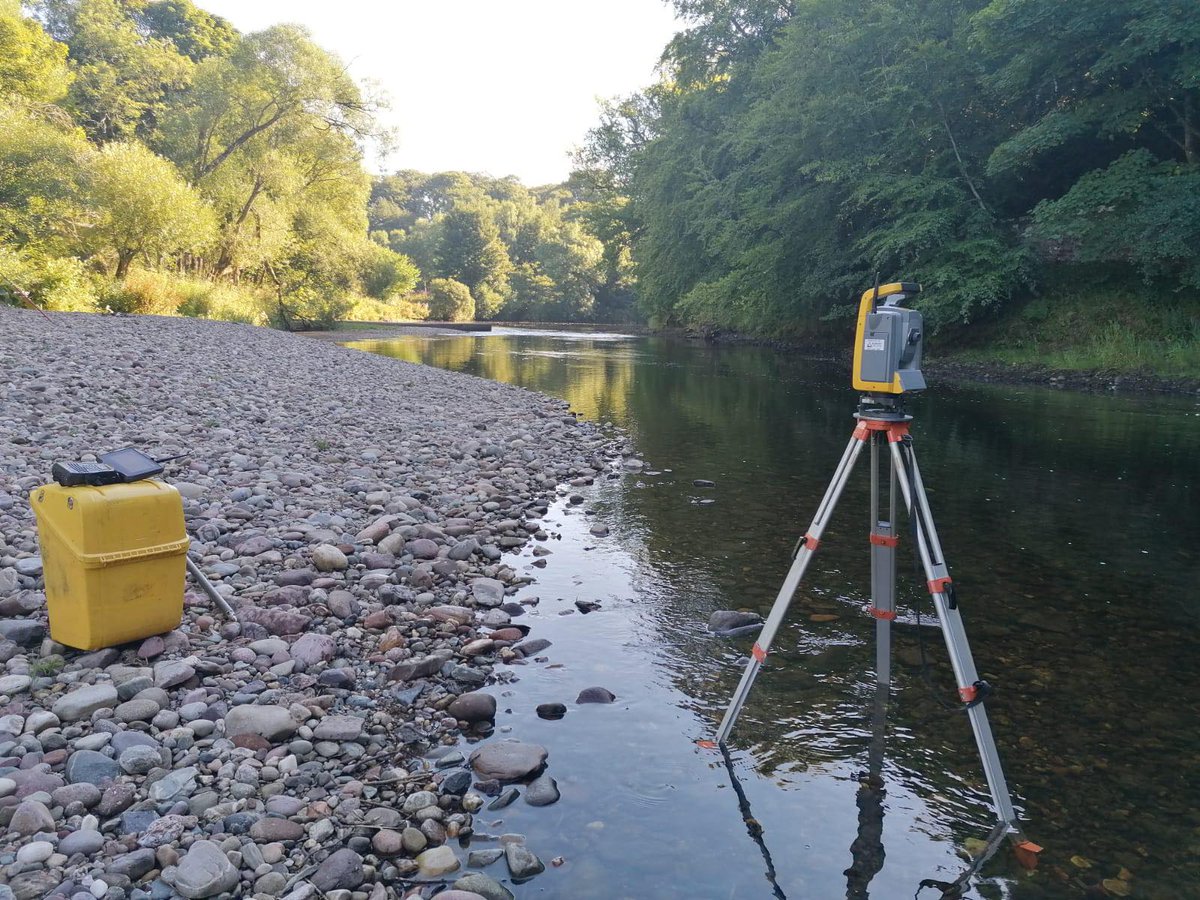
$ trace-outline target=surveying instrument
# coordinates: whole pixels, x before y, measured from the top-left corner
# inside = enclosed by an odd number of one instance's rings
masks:
[[[1033,869],[1041,848],[1026,839],[1018,822],[984,704],[991,689],[977,674],[960,613],[954,587],[934,524],[908,428],[913,418],[904,411],[903,396],[927,387],[920,369],[924,336],[921,312],[905,307],[905,301],[922,290],[917,283],[899,282],[876,286],[862,295],[858,312],[852,375],[853,387],[863,392],[855,416],[857,424],[810,526],[797,545],[794,560],[761,631],[713,741],[699,741],[701,746],[720,749],[728,761],[727,741],[810,561],[816,552],[837,503],[864,448],[870,447],[870,525],[871,601],[867,611],[875,618],[877,697],[875,723],[880,740],[872,747],[869,778],[878,786],[882,760],[882,738],[891,679],[891,626],[896,617],[896,549],[900,538],[896,522],[897,488],[903,503],[953,669],[959,698],[972,727],[997,820],[984,849],[974,857],[970,868],[953,885],[938,885],[959,891],[1008,837],[1013,843],[1020,863]],[[887,470],[888,492],[884,511],[880,493],[882,468]],[[891,457],[883,463],[881,450]]]

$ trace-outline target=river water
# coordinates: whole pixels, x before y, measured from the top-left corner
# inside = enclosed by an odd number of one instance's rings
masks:
[[[715,609],[744,608],[766,613],[850,434],[855,399],[844,366],[758,348],[709,346],[650,337],[500,329],[487,335],[412,337],[349,346],[517,384],[565,398],[581,416],[626,429],[646,467],[585,490],[583,505],[560,499],[546,517],[555,538],[543,569],[527,547],[513,564],[538,580],[520,595],[541,598],[526,622],[553,642],[545,661],[516,669],[519,681],[490,689],[501,699],[498,731],[544,744],[564,797],[551,807],[514,806],[480,816],[485,830],[522,832],[542,859],[563,861],[516,890],[518,898],[937,898],[922,880],[952,881],[963,868],[963,849],[987,834],[992,814],[967,720],[938,703],[954,697],[947,656],[902,537],[895,676],[881,794],[860,788],[872,739],[874,621],[862,611],[869,595],[866,457],[845,494],[731,739],[733,769],[748,806],[740,804],[720,756],[695,746],[720,720],[753,638],[712,638],[704,626]],[[1003,851],[973,881],[966,897],[1200,897],[1200,596],[1200,405],[1195,398],[1087,395],[1033,387],[937,383],[913,404],[915,444],[978,667],[997,691],[987,705],[1016,804],[1031,838],[1046,848],[1032,875]],[[578,690],[597,684],[618,694],[612,706],[573,706]],[[552,700],[572,707],[562,721],[540,721],[532,708]],[[599,601],[601,610],[580,615],[574,601]],[[588,534],[595,521],[611,526],[607,538]],[[762,827],[755,841],[743,814]]]

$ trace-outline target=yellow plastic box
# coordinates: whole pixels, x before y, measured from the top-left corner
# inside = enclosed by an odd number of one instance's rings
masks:
[[[52,639],[77,649],[96,650],[175,629],[182,619],[187,546],[181,497],[174,487],[155,480],[95,487],[48,484],[35,489],[30,499],[38,526]]]

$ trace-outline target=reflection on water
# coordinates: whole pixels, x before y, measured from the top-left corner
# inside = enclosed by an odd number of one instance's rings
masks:
[[[553,760],[575,775],[552,829],[576,861],[542,877],[546,897],[767,897],[772,892],[720,761],[698,755],[688,743],[711,729],[728,700],[750,640],[715,641],[702,628],[712,609],[747,607],[765,613],[849,435],[855,397],[841,368],[757,348],[700,346],[651,338],[509,331],[480,335],[361,342],[350,346],[526,386],[565,398],[585,417],[627,427],[648,467],[597,490],[588,508],[613,527],[613,537],[594,549],[577,510],[555,508],[564,537],[535,588],[547,600],[601,599],[606,609],[581,620],[544,605],[537,633],[553,635],[564,669],[521,671],[526,687],[562,700],[577,680],[606,683],[627,702],[615,733],[589,710],[568,717],[571,738],[514,709],[516,733],[546,731]],[[1085,896],[1200,897],[1200,706],[1194,686],[1200,665],[1197,614],[1200,408],[1193,398],[1102,398],[1027,387],[937,385],[914,404],[914,438],[981,675],[998,689],[989,710],[1011,785],[1032,837],[1046,847],[1042,869],[1031,878],[999,856],[972,897]],[[856,795],[871,743],[873,621],[862,613],[868,587],[866,463],[848,488],[734,735],[735,763],[788,897],[844,897],[859,823]],[[921,579],[902,556],[896,675],[884,770],[883,865],[869,885],[875,898],[911,897],[922,879],[956,875],[955,847],[988,831],[988,796],[964,716],[945,714],[931,692],[952,696],[953,683],[939,634],[925,628],[932,676],[922,679],[915,607]],[[533,839],[546,822],[529,817],[518,825]],[[712,479],[717,488],[694,488],[693,479]]]

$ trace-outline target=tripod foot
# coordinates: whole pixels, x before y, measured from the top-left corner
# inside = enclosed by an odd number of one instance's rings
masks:
[[[1014,853],[1019,864],[1024,868],[1031,871],[1037,868],[1038,862],[1038,855],[1043,851],[1042,847],[1028,840],[1020,840],[1014,844]]]

